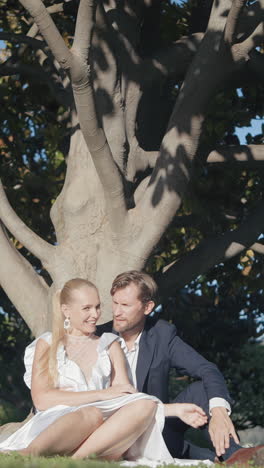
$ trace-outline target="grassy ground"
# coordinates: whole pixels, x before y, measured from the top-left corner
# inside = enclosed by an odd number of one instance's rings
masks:
[[[120,465],[117,463],[111,463],[100,461],[95,459],[87,460],[83,460],[77,461],[73,460],[68,457],[59,457],[59,456],[47,458],[43,457],[24,457],[17,455],[10,455],[0,454],[0,467],[3,468],[120,468]]]
[[[120,468],[120,464],[101,461],[96,459],[94,459],[75,461],[67,457],[59,457],[59,456],[47,458],[41,457],[23,457],[16,454],[12,455],[0,454],[0,467],[3,468]],[[208,466],[202,463],[198,465],[192,465],[198,468],[208,468]],[[253,463],[249,463],[251,464],[245,465],[249,468],[255,468]],[[217,464],[219,465],[214,465],[215,468],[226,467],[222,464]],[[166,468],[175,468],[176,465],[166,465]],[[227,468],[238,468],[238,464],[231,466],[231,465]],[[239,468],[243,468],[240,464]],[[259,466],[256,468],[260,468]]]

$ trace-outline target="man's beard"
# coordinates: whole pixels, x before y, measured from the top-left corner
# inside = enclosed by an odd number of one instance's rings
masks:
[[[115,331],[120,332],[126,331],[130,328],[128,323],[125,321],[118,321],[114,319],[113,322],[113,327]]]
[[[122,321],[120,322],[113,320],[113,327],[115,331],[122,334],[122,333],[129,332],[133,333],[133,331],[137,332],[142,329],[144,328],[145,318],[139,321],[139,322],[132,324],[127,323],[127,321]]]

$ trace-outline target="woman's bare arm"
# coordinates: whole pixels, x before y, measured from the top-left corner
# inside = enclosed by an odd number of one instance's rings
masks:
[[[202,408],[194,404],[186,403],[171,403],[167,404],[164,404],[165,417],[179,417],[182,421],[191,426],[195,428],[202,426],[207,423],[207,418],[206,414]]]
[[[83,404],[92,403],[96,401],[100,401],[107,400],[130,393],[134,391],[129,382],[123,382],[118,385],[103,390],[87,391],[78,392],[55,388],[50,385],[48,375],[48,354],[49,346],[47,342],[40,338],[37,342],[35,352],[32,371],[31,393],[33,402],[35,406],[38,410],[44,410],[57,405],[78,406]]]
[[[119,385],[122,384],[130,384],[129,378],[128,377],[126,363],[126,359],[124,354],[119,343],[116,341],[111,344],[111,345],[109,349],[109,352],[112,365],[111,384],[113,386]],[[131,388],[135,390],[133,386],[131,384]]]

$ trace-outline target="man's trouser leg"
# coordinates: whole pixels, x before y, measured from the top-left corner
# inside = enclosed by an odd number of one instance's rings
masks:
[[[178,418],[166,418],[166,422],[163,435],[169,450],[174,457],[178,457],[196,459],[209,459],[214,461],[216,455],[213,445],[212,447],[210,436],[208,430],[208,424],[204,426],[200,429],[204,436],[211,446],[211,449],[199,447],[191,443],[184,441],[184,432],[190,427],[184,423]],[[202,382],[199,381],[189,385],[177,396],[174,402],[181,403],[194,403],[201,407],[206,413],[209,419],[209,402]],[[241,448],[241,446],[236,444],[233,439],[230,439],[230,446],[222,457],[223,461],[230,457],[232,453]]]

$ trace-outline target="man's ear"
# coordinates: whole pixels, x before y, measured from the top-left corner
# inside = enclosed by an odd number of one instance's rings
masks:
[[[154,307],[155,307],[155,305],[154,301],[149,301],[145,304],[145,308],[144,315],[148,315],[152,312]]]
[[[61,306],[61,310],[63,314],[66,318],[69,318],[69,308],[67,304],[62,304]]]

